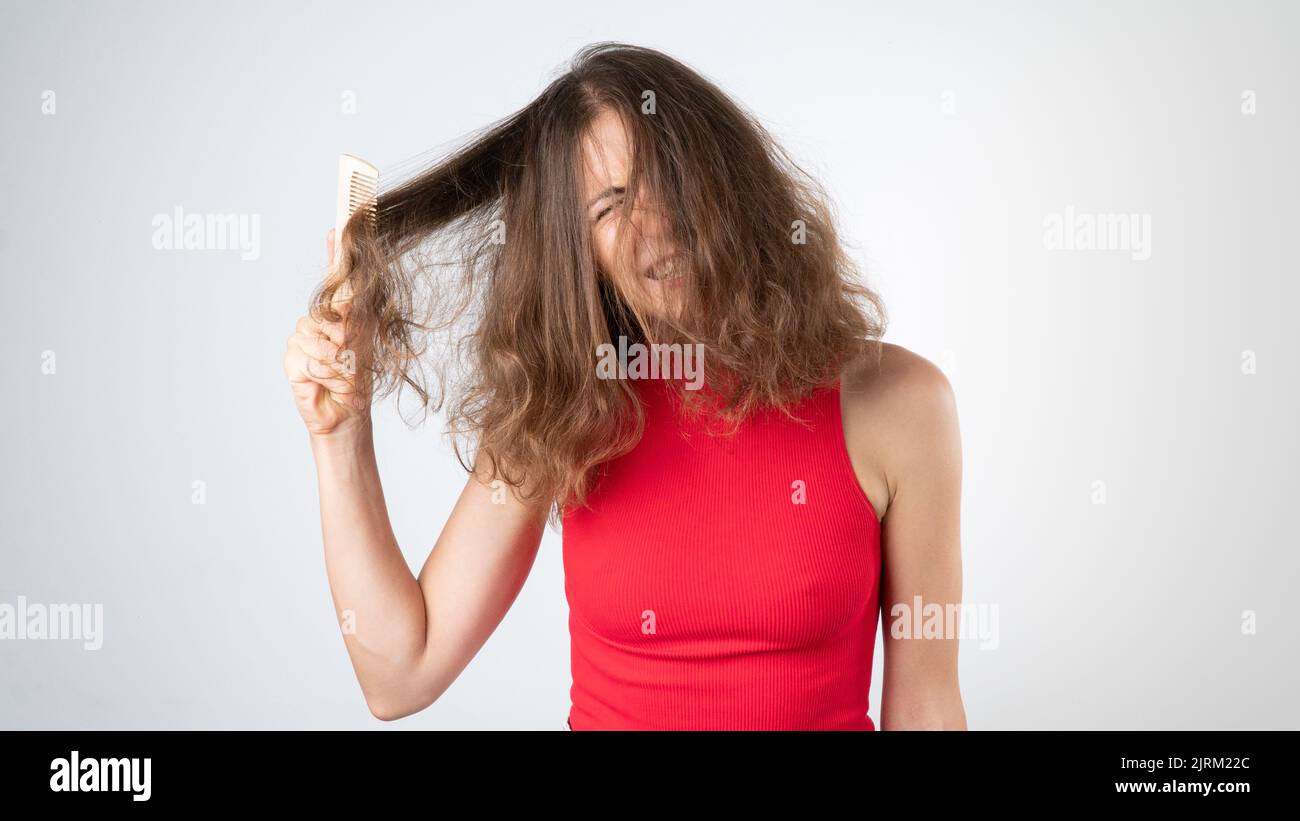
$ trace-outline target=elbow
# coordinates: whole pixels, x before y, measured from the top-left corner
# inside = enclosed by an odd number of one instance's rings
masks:
[[[403,665],[392,664],[384,675],[362,681],[362,689],[368,710],[377,719],[384,722],[390,722],[411,716],[424,710],[437,701],[451,683],[438,673],[440,667],[436,664],[431,665],[417,661],[409,661]]]
[[[384,722],[391,722],[411,715],[414,711],[404,709],[396,704],[373,698],[366,698],[366,704],[371,714],[377,719]]]
[[[375,698],[366,698],[368,708],[373,717],[384,722],[391,722],[414,715],[427,707],[432,702],[418,703],[404,702],[393,700],[387,700]]]
[[[366,693],[365,699],[368,708],[373,717],[384,722],[391,722],[414,715],[424,710],[437,700],[437,695],[429,696],[422,693],[418,694],[409,693],[405,694],[390,694]]]

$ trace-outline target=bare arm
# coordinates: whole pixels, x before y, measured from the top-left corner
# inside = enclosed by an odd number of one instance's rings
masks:
[[[872,385],[855,404],[863,409],[864,421],[858,428],[872,433],[871,453],[863,453],[863,462],[880,466],[870,491],[888,502],[876,505],[882,513],[883,574],[880,600],[883,613],[885,662],[881,714],[882,729],[967,729],[958,680],[958,635],[935,638],[895,635],[894,624],[912,624],[920,597],[922,623],[931,604],[944,609],[961,605],[962,581],[960,544],[961,446],[955,399],[946,375],[932,363],[900,346],[886,344],[879,372],[872,377]]]
[[[508,486],[490,487],[471,475],[418,578],[412,574],[392,531],[375,458],[367,389],[339,364],[343,325],[302,317],[288,343],[283,365],[309,434],[318,474],[322,531],[328,580],[348,652],[368,706],[375,716],[388,721],[420,711],[437,699],[461,673],[504,617],[532,569],[549,507],[524,504]]]
[[[349,655],[369,707],[375,716],[388,721],[418,712],[432,703],[452,684],[497,627],[519,593],[533,565],[545,524],[546,510],[525,506],[505,486],[496,491],[471,475],[418,578],[414,577],[392,533],[368,428],[362,434],[338,439],[313,437],[312,446],[317,466],[327,575]]]

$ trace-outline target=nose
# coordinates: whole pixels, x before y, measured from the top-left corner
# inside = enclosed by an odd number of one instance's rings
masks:
[[[646,267],[675,250],[670,234],[671,226],[662,208],[655,203],[638,201],[628,216],[631,240],[634,244],[632,250],[638,271],[644,271]]]

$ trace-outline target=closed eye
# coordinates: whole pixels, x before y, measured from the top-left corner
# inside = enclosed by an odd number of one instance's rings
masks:
[[[619,197],[614,206],[607,207],[598,212],[594,219],[595,222],[599,222],[607,215],[612,212],[615,207],[623,203],[623,198]]]

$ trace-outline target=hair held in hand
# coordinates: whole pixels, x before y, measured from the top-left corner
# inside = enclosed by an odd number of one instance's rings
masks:
[[[598,346],[628,340],[699,344],[705,352],[706,391],[718,417],[734,422],[759,407],[785,408],[835,380],[850,358],[879,352],[885,309],[841,246],[828,198],[818,184],[792,161],[758,121],[697,72],[657,50],[600,42],[583,48],[560,76],[526,107],[478,132],[459,148],[390,187],[382,176],[373,226],[354,214],[337,246],[341,264],[311,297],[313,315],[339,322],[333,301],[350,290],[347,342],[376,397],[410,389],[426,411],[444,411],[460,463],[486,480],[501,478],[523,498],[553,504],[558,516],[570,505],[585,503],[602,464],[632,449],[641,434],[644,415],[627,381],[600,378],[596,366]],[[648,196],[664,210],[687,272],[681,311],[658,317],[633,309],[624,283],[600,274],[583,196],[583,138],[597,114],[610,109],[621,115],[632,149],[624,208]]]

